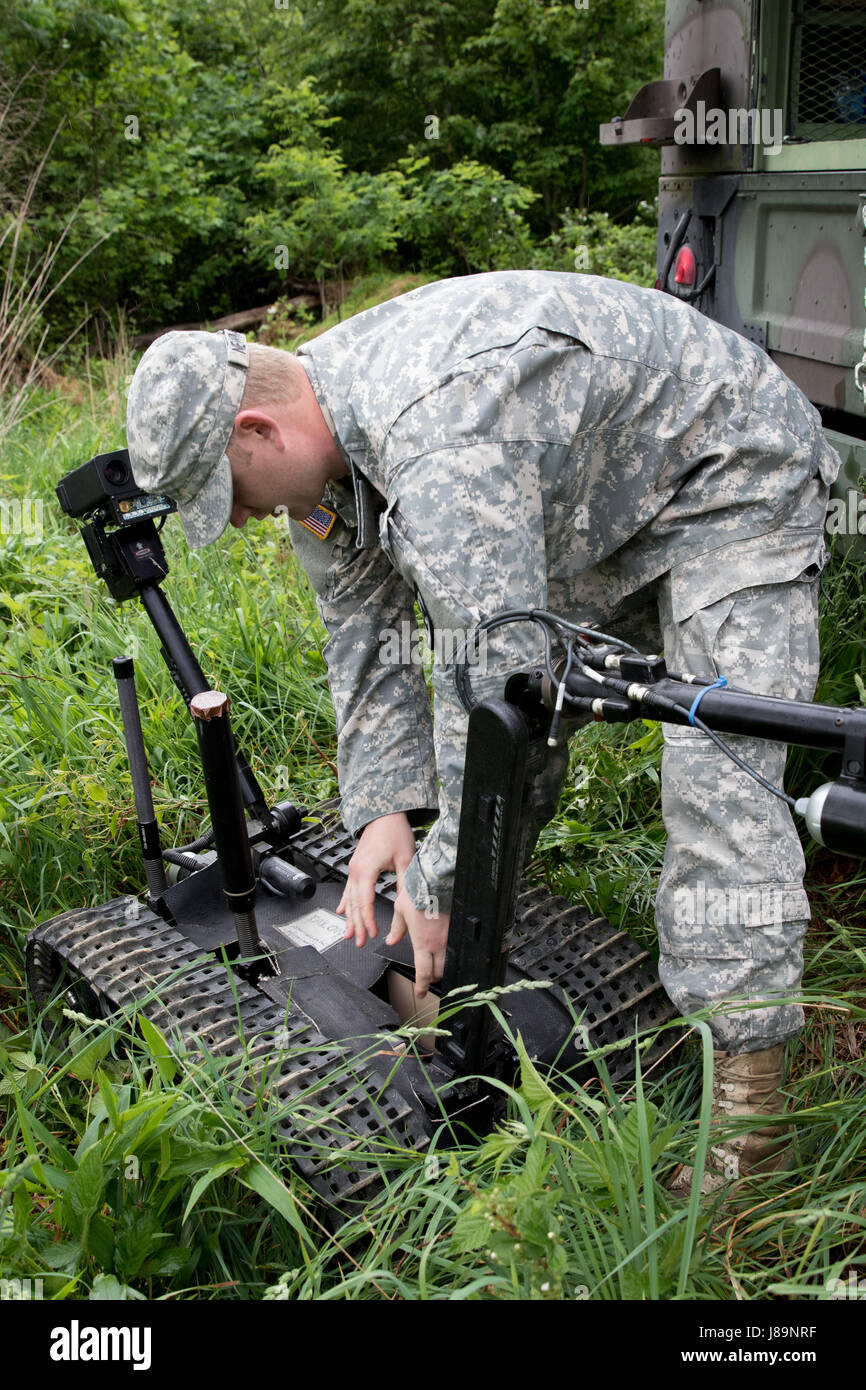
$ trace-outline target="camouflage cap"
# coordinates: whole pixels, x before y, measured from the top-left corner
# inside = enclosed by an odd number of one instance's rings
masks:
[[[145,352],[132,379],[127,402],[127,441],[133,474],[138,485],[147,492],[163,493],[175,500],[188,544],[197,549],[218,538],[229,522],[233,493],[231,467],[225,452],[242,399],[249,362],[248,344],[242,335],[227,329],[216,333],[201,331],[171,331],[158,338]]]

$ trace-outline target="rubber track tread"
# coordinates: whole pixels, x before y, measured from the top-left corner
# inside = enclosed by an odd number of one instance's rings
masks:
[[[134,899],[118,898],[96,908],[71,910],[43,924],[27,939],[28,977],[37,1005],[43,1007],[53,995],[64,966],[95,993],[105,1012],[142,1013],[169,1037],[180,1038],[186,1047],[214,1056],[236,1054],[247,1062],[238,1091],[245,1104],[251,1107],[257,1090],[280,1101],[278,1128],[290,1155],[306,1178],[331,1204],[370,1199],[382,1184],[378,1165],[363,1161],[366,1151],[385,1152],[392,1146],[422,1148],[427,1142],[421,1122],[400,1094],[369,1075],[362,1058],[327,1040],[306,1017],[291,1017],[242,979],[234,976]],[[331,1112],[322,1124],[323,1106]]]

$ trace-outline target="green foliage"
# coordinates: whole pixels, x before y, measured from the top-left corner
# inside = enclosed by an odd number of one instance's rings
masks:
[[[52,149],[32,204],[25,235],[40,262],[64,234],[55,271],[71,275],[56,291],[46,325],[52,346],[86,319],[123,310],[138,327],[204,319],[277,298],[294,279],[369,272],[385,258],[394,268],[423,265],[441,273],[546,263],[573,238],[574,207],[613,219],[581,228],[596,272],[644,276],[632,237],[622,241],[617,230],[656,183],[658,155],[643,149],[602,150],[597,126],[623,107],[638,85],[661,71],[661,0],[608,0],[584,10],[545,0],[486,0],[425,6],[404,0],[305,0],[289,9],[218,1],[199,11],[171,0],[91,0],[3,0],[5,50],[0,62],[0,86],[19,91],[31,118],[33,154]],[[21,165],[10,155],[13,183],[20,185]]]
[[[663,4],[653,0],[607,0],[580,10],[565,0],[480,0],[424,6],[413,0],[301,0],[305,29],[310,38],[310,70],[318,79],[332,113],[340,116],[340,147],[350,168],[383,169],[407,154],[428,153],[437,168],[446,168],[467,161],[483,164],[539,195],[531,220],[535,238],[547,236],[567,207],[605,207],[619,216],[652,190],[657,174],[657,156],[643,149],[605,151],[598,144],[598,126],[623,110],[641,83],[661,74]]]
[[[267,157],[256,166],[256,173],[267,192],[266,207],[248,217],[245,230],[262,249],[259,256],[263,263],[280,264],[279,251],[285,252],[282,268],[323,281],[326,274],[376,263],[395,247],[402,210],[403,177],[395,171],[376,175],[348,173],[339,154],[327,148],[326,142],[311,144],[307,125],[307,143],[288,143],[272,146]],[[315,129],[330,123],[322,118],[314,118]]]
[[[426,157],[406,165],[410,196],[405,210],[404,235],[417,248],[420,262],[439,274],[474,273],[528,264],[532,251],[529,229],[523,215],[537,196],[491,168],[467,159],[441,171],[429,171]]]
[[[452,1244],[456,1253],[480,1252],[493,1268],[507,1267],[515,1297],[555,1299],[580,1297],[655,1298],[672,1296],[681,1274],[688,1233],[685,1211],[669,1201],[653,1173],[678,1130],[675,1124],[662,1125],[659,1109],[640,1094],[630,1105],[606,1104],[581,1091],[568,1103],[541,1077],[518,1037],[521,1117],[495,1132],[479,1149],[475,1162],[482,1168],[493,1159],[495,1179],[485,1190],[476,1189],[455,1223]],[[498,1177],[506,1160],[512,1170],[509,1177]],[[588,1222],[594,1219],[597,1226],[590,1240]],[[580,1222],[583,1235],[575,1240]],[[663,1219],[654,1224],[658,1209]]]
[[[41,188],[35,226],[39,240],[55,238],[73,206],[79,210],[66,247],[68,265],[98,238],[107,237],[97,256],[77,273],[57,306],[64,321],[79,322],[81,306],[111,308],[125,303],[140,319],[162,321],[178,311],[211,317],[235,307],[236,293],[255,301],[267,281],[245,264],[244,220],[252,187],[256,151],[264,152],[270,140],[262,103],[256,42],[280,41],[287,25],[274,8],[260,7],[255,36],[250,36],[235,5],[212,5],[200,19],[168,0],[156,0],[144,10],[125,0],[105,0],[89,9],[71,0],[57,5],[12,3],[9,24],[12,39],[6,62],[23,73],[33,64],[50,74],[47,102],[39,125],[44,139],[63,121]]]
[[[607,213],[597,212],[573,214],[568,208],[561,218],[560,228],[534,249],[532,264],[538,269],[569,270],[614,278],[645,286],[653,285],[656,278],[656,232],[657,200],[640,202],[634,221],[621,224],[615,223]]]
[[[32,1066],[16,1075],[15,1107],[2,1132],[7,1151],[20,1154],[17,1162],[0,1172],[0,1266],[20,1277],[41,1277],[50,1297],[143,1298],[194,1281],[199,1287],[224,1279],[230,1261],[236,1279],[257,1282],[255,1256],[238,1264],[236,1251],[247,1243],[260,1254],[263,1216],[271,1208],[288,1224],[276,1244],[282,1258],[297,1256],[309,1241],[294,1198],[277,1175],[237,1131],[233,1105],[217,1072],[174,1052],[152,1023],[139,1019],[146,1045],[143,1050],[124,1025],[73,1027],[62,1065],[78,1081],[60,1088],[53,1060],[53,1046],[37,1031]],[[82,1057],[98,1048],[104,1064],[82,1068]],[[112,1055],[121,1043],[126,1062]],[[64,1132],[63,1142],[55,1136],[58,1119]]]

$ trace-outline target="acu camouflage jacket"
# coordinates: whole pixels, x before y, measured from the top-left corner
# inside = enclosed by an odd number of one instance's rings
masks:
[[[417,906],[450,909],[467,720],[455,690],[451,655],[474,623],[504,607],[545,607],[576,619],[609,618],[623,598],[670,571],[675,622],[741,587],[790,579],[822,560],[826,493],[840,463],[822,437],[818,412],[759,348],[666,294],[588,275],[511,271],[446,280],[421,287],[344,322],[301,348],[298,354],[355,479],[360,473],[375,492],[378,532],[356,547],[358,484],[333,484],[323,503],[337,514],[326,538],[291,522],[292,541],[313,585],[330,639],[324,649],[339,733],[339,770],[344,821],[352,833],[389,811],[437,808],[440,816],[406,874],[406,887]],[[501,693],[508,674],[539,656],[535,629],[511,627],[491,635],[472,681],[479,698]],[[416,646],[405,639],[414,628],[416,597],[434,632],[433,719]]]

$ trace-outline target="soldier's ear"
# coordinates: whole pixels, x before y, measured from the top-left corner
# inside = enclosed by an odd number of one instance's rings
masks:
[[[280,433],[278,424],[274,417],[265,408],[253,407],[241,410],[235,417],[234,428],[234,435],[249,439],[257,435],[264,438],[271,438]]]
[[[239,428],[236,418],[235,427],[225,447],[225,453],[229,460],[230,465],[234,468],[248,467],[253,462],[255,455],[255,444],[256,436],[254,430],[250,428]]]

